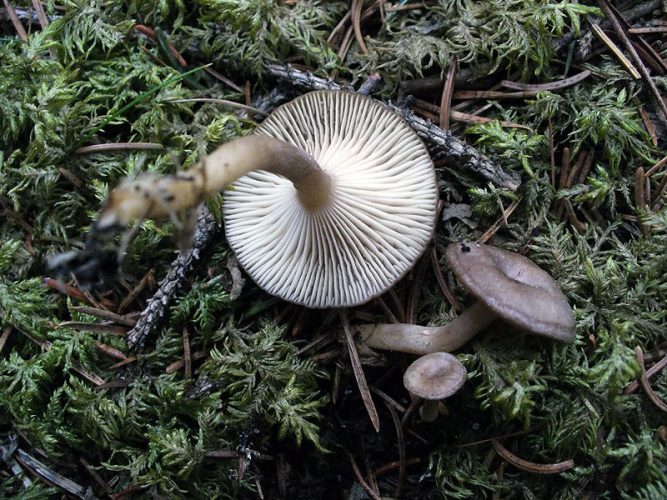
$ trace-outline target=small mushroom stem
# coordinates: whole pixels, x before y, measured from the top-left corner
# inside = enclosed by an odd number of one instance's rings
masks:
[[[287,178],[293,183],[303,207],[309,211],[315,211],[329,203],[332,193],[331,178],[308,153],[286,142],[267,136],[257,134],[235,139],[220,146],[192,169],[167,176],[144,174],[135,180],[122,182],[109,196],[95,226],[99,230],[114,226],[127,226],[134,220],[145,218],[164,219],[196,207],[206,198],[218,192],[244,175],[256,170],[268,171]]]
[[[361,341],[369,347],[377,349],[390,350],[422,355],[437,352],[451,352],[457,350],[496,319],[497,315],[481,302],[476,302],[447,325],[436,327],[427,327],[410,324],[374,324],[362,325],[355,327],[356,333],[360,335]]]
[[[439,410],[440,400],[424,400],[419,410],[419,415],[424,422],[433,422],[438,418],[439,414]]]

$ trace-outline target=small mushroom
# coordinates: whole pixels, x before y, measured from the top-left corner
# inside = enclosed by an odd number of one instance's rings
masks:
[[[433,163],[424,144],[400,116],[369,97],[349,92],[315,91],[300,97],[276,109],[252,135],[225,143],[190,170],[163,177],[144,175],[135,180],[122,182],[110,195],[93,228],[99,234],[145,218],[161,219],[170,218],[181,233],[188,234],[193,209],[209,196],[232,184],[232,189],[225,192],[223,211],[226,235],[241,265],[259,286],[283,299],[313,308],[343,307],[361,304],[383,293],[397,282],[414,264],[431,238],[435,224],[437,186]]]
[[[434,352],[420,357],[411,364],[404,373],[403,382],[406,389],[412,394],[425,400],[419,411],[423,420],[429,422],[437,419],[439,402],[456,393],[465,383],[467,376],[466,370],[462,363],[453,355],[445,352]]]
[[[575,322],[574,315],[564,295],[553,278],[526,257],[493,246],[470,243],[455,243],[448,246],[444,257],[459,281],[479,300],[449,324],[439,327],[426,327],[408,324],[391,324],[363,325],[355,327],[363,342],[371,348],[385,349],[420,354],[442,351],[449,352],[456,350],[496,319],[500,318],[512,325],[527,332],[565,342],[572,342],[575,337]]]

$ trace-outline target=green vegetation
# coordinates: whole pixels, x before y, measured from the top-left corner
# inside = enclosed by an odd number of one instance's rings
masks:
[[[403,431],[407,456],[422,459],[407,469],[405,497],[481,498],[498,492],[502,498],[661,498],[667,496],[666,416],[640,391],[623,394],[640,373],[635,347],[654,355],[667,343],[667,211],[653,198],[648,207],[635,205],[635,170],[647,170],[664,155],[665,140],[653,147],[638,109],[652,109],[649,94],[610,55],[577,62],[553,48],[555,40],[587,28],[587,16],[600,15],[593,2],[533,0],[490,1],[438,0],[431,8],[376,12],[361,19],[368,55],[355,42],[343,60],[336,53],[345,28],[329,45],[326,38],[349,10],[349,2],[254,0],[168,1],[69,0],[45,3],[50,26],[33,25],[27,43],[19,40],[9,20],[0,22],[0,335],[9,332],[0,348],[0,443],[9,432],[20,432],[20,446],[66,477],[103,495],[102,488],[82,465],[83,458],[116,493],[128,489],[136,496],[230,498],[286,495],[300,499],[351,488],[355,481],[347,453],[352,452],[363,472],[399,459],[390,410],[376,397],[382,428],[378,435],[371,428],[350,369],[346,349],[338,341],[297,354],[318,333],[337,332],[337,320],[274,300],[248,280],[239,296],[227,265],[231,252],[222,237],[145,347],[132,354],[121,335],[81,330],[63,321],[100,321],[74,308],[82,303],[48,287],[44,282],[48,257],[79,246],[106,193],[123,177],[149,171],[165,173],[189,166],[216,145],[253,130],[253,117],[216,102],[177,101],[203,97],[245,103],[242,89],[247,81],[252,96],[266,96],[274,87],[293,93],[288,83],[270,80],[266,64],[292,62],[357,83],[373,72],[382,74],[381,96],[395,99],[404,79],[441,75],[455,58],[461,71],[538,83],[558,80],[586,68],[594,74],[574,86],[521,99],[493,101],[485,117],[518,123],[526,128],[505,128],[496,121],[467,127],[466,139],[505,168],[521,173],[523,183],[516,193],[506,192],[448,164],[438,169],[443,201],[469,207],[469,215],[441,220],[435,240],[439,254],[450,241],[479,238],[514,201],[517,206],[491,242],[525,253],[558,280],[576,313],[577,342],[564,346],[524,336],[499,322],[458,354],[470,373],[463,391],[446,402],[449,414],[428,425],[413,417]],[[130,247],[120,280],[94,299],[114,310],[151,268],[160,280],[175,255],[172,224],[144,223]],[[410,401],[399,380],[411,357],[387,353],[365,368],[369,381],[406,407]],[[453,315],[430,269],[423,276],[414,316],[419,324],[436,324]],[[541,476],[489,458],[490,438],[509,434],[503,445],[522,458],[542,465],[573,459],[576,467],[557,475]],[[60,491],[34,481],[28,489],[0,460],[0,498],[56,498]],[[589,174],[564,187],[559,184],[560,161],[567,147],[573,162],[591,157]],[[78,146],[105,142],[142,142],[162,145],[163,149],[78,154]],[[667,370],[650,379],[657,396],[667,400]],[[183,359],[185,331],[193,358],[192,374],[174,363]],[[184,72],[206,64],[237,84],[232,87],[205,71]],[[357,310],[386,323],[384,312],[373,302]],[[383,475],[382,493],[390,494],[398,476],[395,470]],[[118,368],[110,348],[137,358]],[[410,276],[397,288],[398,297],[408,297],[414,284]],[[172,43],[189,63],[188,69],[179,66],[167,45]],[[126,310],[139,311],[152,291],[149,287]],[[155,29],[157,43],[133,28],[136,23]],[[653,192],[667,173],[665,166],[649,179]],[[220,451],[239,451],[244,459],[213,456]],[[419,97],[439,103],[440,88]],[[455,286],[458,301],[469,305],[471,297]],[[112,384],[96,388],[90,374]],[[664,93],[667,81],[663,76],[655,82]],[[426,445],[406,429],[428,439]]]

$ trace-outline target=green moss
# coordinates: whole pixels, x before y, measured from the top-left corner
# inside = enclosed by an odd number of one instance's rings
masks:
[[[287,61],[309,66],[321,76],[334,70],[355,81],[379,70],[388,98],[405,78],[440,74],[455,57],[461,70],[504,75],[519,71],[524,79],[549,82],[565,72],[564,54],[554,53],[553,42],[565,33],[579,31],[586,15],[598,12],[586,3],[527,0],[505,2],[439,1],[432,8],[390,12],[361,23],[370,54],[361,54],[355,43],[343,62],[325,39],[349,8],[348,2],[206,1],[193,6],[180,1],[63,1],[64,12],[47,3],[48,14],[57,16],[45,31],[34,26],[26,44],[5,35],[0,43],[0,329],[12,329],[0,356],[0,431],[20,430],[30,451],[44,450],[46,463],[82,484],[98,487],[84,471],[71,468],[83,456],[116,491],[137,486],[138,495],[205,498],[256,497],[259,485],[269,498],[280,493],[276,470],[292,484],[304,485],[300,494],[352,487],[347,449],[363,467],[376,467],[397,459],[395,430],[378,398],[382,433],[371,432],[344,354],[334,363],[320,366],[297,353],[320,323],[318,312],[298,317],[305,326],[299,339],[287,338],[284,306],[248,281],[237,299],[225,265],[231,253],[224,240],[217,242],[209,260],[174,306],[162,329],[122,369],[97,346],[102,343],[130,354],[122,338],[59,326],[64,320],[94,321],[71,308],[78,301],[65,298],[43,284],[45,258],[80,244],[108,189],[122,177],[148,171],[167,173],[192,164],[218,144],[253,130],[253,121],[212,103],[173,102],[194,97],[244,100],[239,93],[201,71],[185,77],[161,47],[131,28],[136,22],[161,30],[163,40],[174,44],[192,67],[205,63],[242,86],[248,80],[254,97],[283,85],[265,78],[266,63]],[[638,113],[644,89],[613,61],[604,57],[587,62],[594,75],[567,90],[541,93],[531,100],[495,101],[486,116],[521,123],[532,130],[502,128],[497,122],[469,127],[467,137],[484,153],[522,175],[523,183],[516,194],[500,190],[447,165],[438,169],[444,201],[471,206],[465,221],[455,217],[439,224],[436,242],[440,256],[447,242],[480,236],[514,200],[519,204],[493,240],[503,247],[523,251],[558,281],[576,313],[578,341],[570,346],[532,339],[500,323],[459,353],[471,375],[464,391],[447,402],[449,414],[430,426],[412,421],[407,427],[430,440],[428,449],[404,431],[408,456],[420,456],[423,463],[410,467],[404,493],[458,498],[487,497],[498,491],[502,497],[564,498],[585,497],[663,498],[667,482],[663,416],[642,393],[622,394],[639,372],[633,349],[655,350],[666,341],[667,210],[654,213],[634,205],[634,170],[649,167],[664,153],[651,145]],[[122,280],[97,300],[116,305],[151,267],[159,279],[174,256],[171,224],[144,223],[129,250]],[[517,431],[504,445],[526,460],[545,464],[572,458],[577,467],[548,479],[508,466],[500,480],[498,458],[489,462],[489,443],[467,444]],[[550,140],[559,163],[563,147],[595,154],[589,176],[565,190],[551,184]],[[421,323],[440,323],[454,314],[427,271],[416,308]],[[158,142],[165,150],[80,155],[73,152],[80,143],[105,142]],[[367,367],[369,380],[402,404],[410,404],[396,371]],[[13,475],[0,484],[0,497],[43,498],[55,492],[36,483],[27,489]],[[594,210],[597,217],[580,232],[556,216],[552,204],[568,199],[577,214]],[[207,451],[239,449],[252,458],[240,480],[238,459],[210,458]],[[192,378],[171,364],[183,358],[184,329],[195,357]],[[99,390],[80,373],[91,373],[119,386]],[[667,374],[651,379],[655,392],[667,398]],[[139,311],[152,289],[147,289],[129,309]],[[471,296],[454,285],[458,300],[469,305]],[[412,360],[410,356],[388,355],[400,367]],[[361,311],[386,320],[371,303]],[[403,298],[414,284],[410,280],[397,290]],[[333,386],[339,388],[335,405],[328,396]],[[628,216],[638,214],[645,231]],[[666,89],[665,78],[655,78],[659,88]]]

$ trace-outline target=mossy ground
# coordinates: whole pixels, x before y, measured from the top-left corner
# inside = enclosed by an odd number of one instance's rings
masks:
[[[623,393],[640,372],[634,351],[638,345],[656,361],[667,340],[667,215],[664,195],[638,207],[635,191],[638,167],[646,171],[664,155],[665,139],[649,93],[607,51],[577,62],[575,44],[556,52],[553,43],[573,32],[577,38],[599,14],[593,2],[514,0],[428,2],[429,8],[375,11],[362,18],[367,54],[354,41],[343,59],[336,53],[346,28],[328,44],[327,37],[351,8],[347,2],[243,0],[170,1],[45,1],[48,27],[31,22],[27,41],[21,41],[5,15],[0,22],[0,208],[0,436],[20,433],[20,446],[56,471],[103,496],[127,490],[130,497],[340,497],[343,491],[363,497],[352,470],[350,454],[363,474],[399,459],[399,441],[409,465],[401,487],[404,497],[667,498],[667,419],[643,392]],[[517,123],[529,129],[501,127],[497,121],[468,127],[465,138],[504,167],[522,174],[518,192],[502,191],[448,163],[437,168],[445,210],[435,238],[439,256],[447,242],[480,237],[513,201],[516,208],[493,237],[492,243],[525,253],[557,279],[577,314],[577,341],[569,346],[529,338],[500,323],[458,353],[470,373],[464,390],[446,402],[447,412],[431,425],[409,418],[399,440],[394,422],[401,410],[377,396],[382,432],[373,432],[359,396],[343,345],[336,342],[298,354],[314,336],[336,331],[338,318],[277,302],[248,281],[237,297],[227,265],[231,252],[221,238],[162,326],[128,364],[116,369],[112,348],[130,355],[123,337],[62,326],[63,321],[98,322],[74,307],[82,303],[44,285],[46,258],[80,244],[108,189],[123,177],[145,171],[168,172],[191,165],[215,145],[252,130],[254,122],[238,110],[215,103],[174,101],[202,97],[245,102],[244,88],[253,97],[290,86],[267,78],[266,64],[289,62],[357,83],[375,71],[383,77],[380,97],[397,98],[404,80],[442,74],[455,58],[473,80],[492,74],[495,81],[509,77],[535,83],[554,81],[588,68],[592,76],[569,88],[521,99],[491,101],[485,117]],[[121,281],[93,300],[115,310],[149,270],[162,277],[174,255],[171,226],[145,223],[129,250]],[[394,290],[404,305],[419,288],[414,317],[419,324],[441,324],[453,315],[426,260]],[[400,376],[412,357],[389,353],[365,367],[369,383],[403,406],[410,404]],[[574,459],[574,469],[544,477],[515,467],[494,456],[488,439],[510,434],[503,444],[518,456],[539,464]],[[0,461],[0,497],[42,498],[60,493],[32,476],[29,488]],[[161,149],[79,155],[77,147],[96,142],[139,142],[162,145]],[[561,159],[567,147],[575,161],[590,156],[589,174],[563,188],[558,181]],[[206,64],[237,84],[231,86],[203,71],[163,84],[183,71],[165,43],[176,46],[191,67]],[[172,364],[182,359],[185,330],[194,358],[191,376]],[[366,320],[388,321],[375,302],[352,311]],[[395,494],[398,468],[378,477],[383,496]],[[667,399],[667,371],[650,379],[657,396]],[[639,110],[648,111],[657,128],[657,146],[646,131]],[[667,174],[664,166],[647,180],[654,194]],[[247,460],[211,457],[219,451],[243,450]],[[152,290],[148,287],[126,310],[139,311]],[[439,89],[421,92],[419,98],[439,104]],[[90,379],[92,374],[118,386],[99,390]],[[154,28],[156,43],[141,33],[135,23]],[[472,299],[447,276],[464,306]],[[667,78],[654,77],[658,90],[667,93]],[[106,492],[84,463],[109,487]]]

